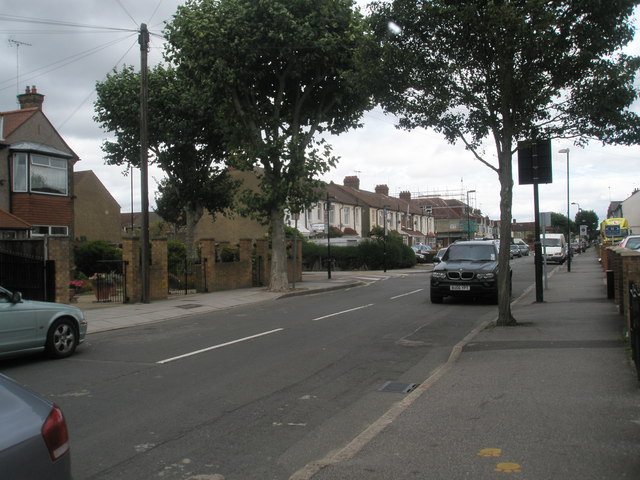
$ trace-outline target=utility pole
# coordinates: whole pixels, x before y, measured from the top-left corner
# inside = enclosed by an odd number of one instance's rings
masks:
[[[148,152],[147,119],[148,97],[148,73],[147,68],[149,36],[147,25],[143,23],[140,28],[139,40],[141,55],[141,64],[140,107],[140,159],[141,181],[141,264],[142,303],[149,303],[149,291],[150,293],[149,276],[149,218],[148,213],[149,209],[148,192]]]

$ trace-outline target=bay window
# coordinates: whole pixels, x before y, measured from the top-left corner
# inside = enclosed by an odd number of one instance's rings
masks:
[[[55,195],[68,195],[68,160],[39,154],[18,152],[13,155],[13,192],[31,192]]]

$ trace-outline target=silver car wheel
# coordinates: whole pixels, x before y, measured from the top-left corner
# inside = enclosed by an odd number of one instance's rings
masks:
[[[75,329],[70,320],[64,319],[59,319],[52,327],[49,333],[47,344],[47,350],[50,355],[57,358],[62,358],[70,355],[74,352],[77,345],[77,338]]]

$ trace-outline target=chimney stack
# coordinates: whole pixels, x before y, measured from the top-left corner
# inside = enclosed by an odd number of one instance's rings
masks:
[[[375,188],[375,193],[380,194],[382,194],[386,196],[389,196],[389,189],[387,185],[377,185]]]
[[[42,111],[42,106],[44,99],[44,95],[38,93],[35,85],[31,87],[27,86],[24,94],[18,95],[18,99],[21,109],[22,109],[35,107]]]
[[[356,189],[354,190],[359,190],[359,188],[360,182],[358,177],[356,176],[347,176],[344,178],[343,185],[346,187],[350,187]]]
[[[400,191],[399,197],[402,201],[403,200],[407,202],[410,202],[411,198],[411,193],[408,191],[402,191],[401,193]]]

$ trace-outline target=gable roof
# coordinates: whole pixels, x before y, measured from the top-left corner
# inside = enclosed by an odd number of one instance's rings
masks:
[[[5,139],[39,111],[40,111],[36,106],[22,109],[4,112],[0,112],[4,119],[3,122],[3,127],[2,138]]]
[[[4,210],[0,209],[0,230],[27,230],[31,229],[32,225],[16,216]]]
[[[78,156],[69,146],[41,109],[37,107],[26,107],[19,110],[0,112],[0,116],[2,116],[2,122],[0,122],[3,131],[1,132],[0,143],[7,145],[11,144],[7,139],[22,126],[33,118],[38,114],[42,115],[42,118],[47,122],[62,144],[68,149],[69,153],[65,153],[74,163],[79,160]]]

